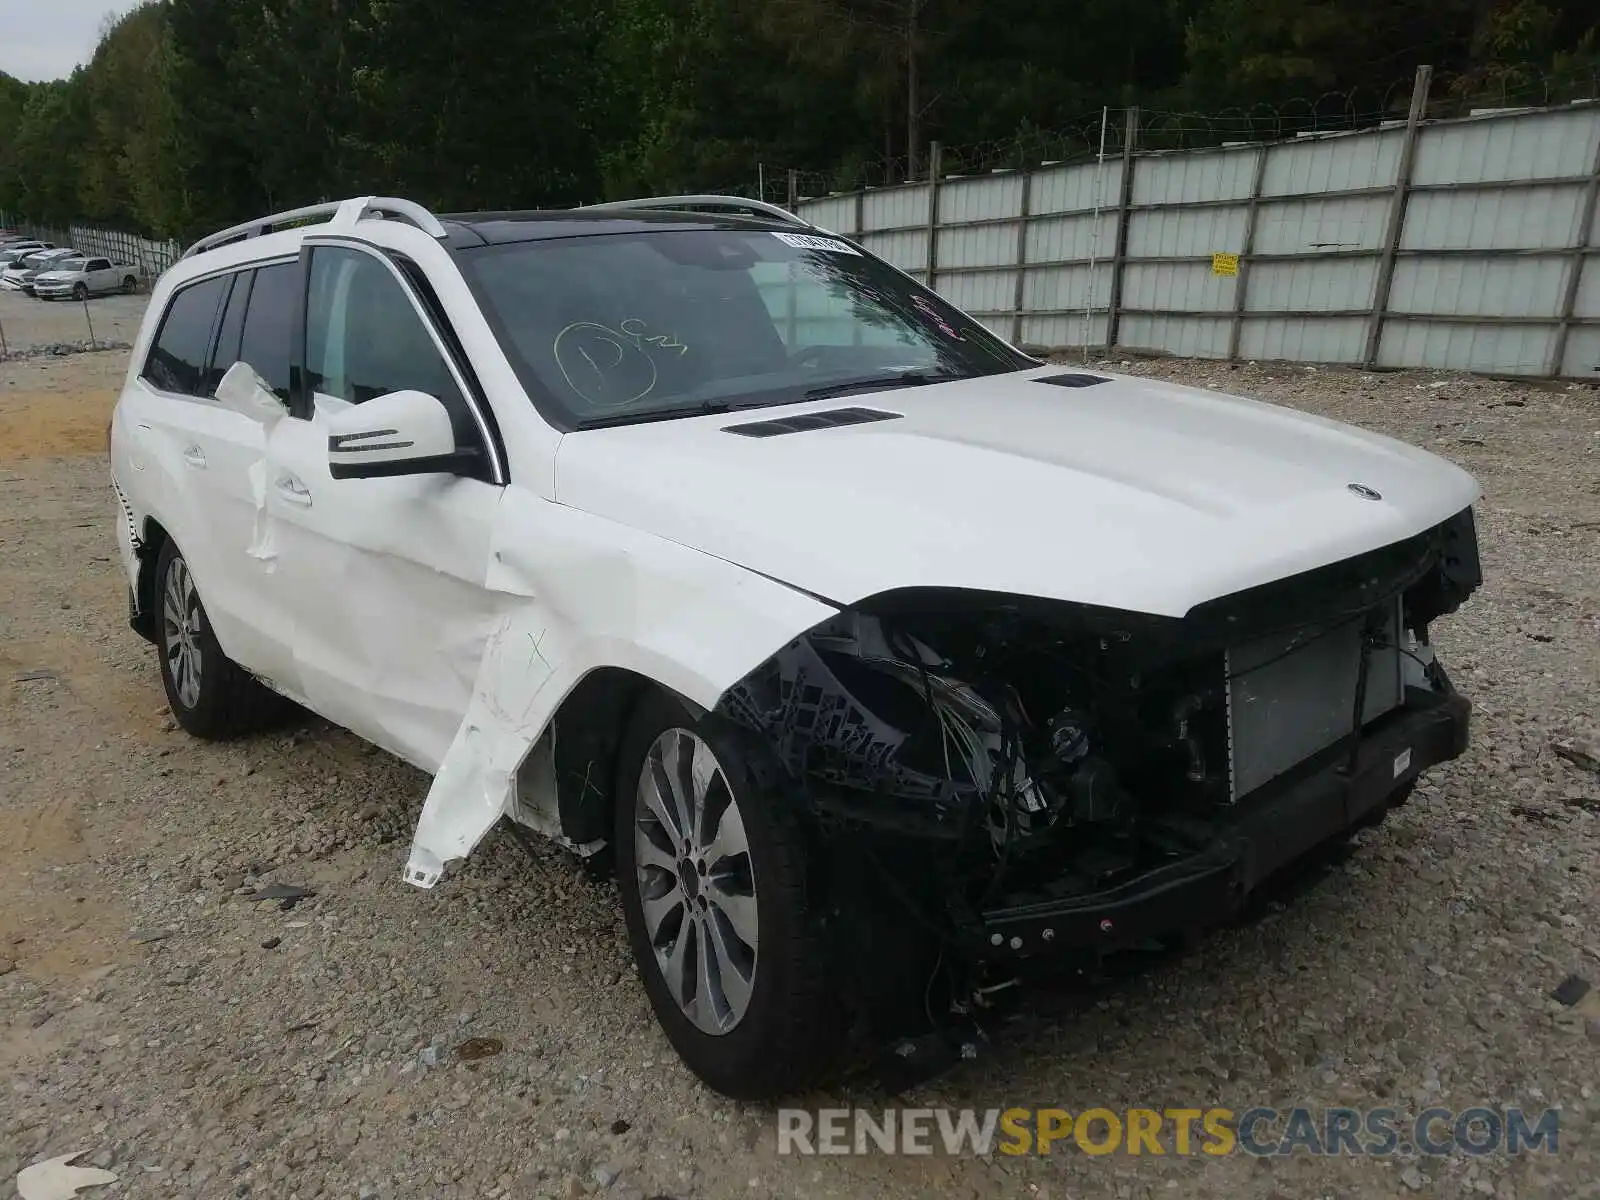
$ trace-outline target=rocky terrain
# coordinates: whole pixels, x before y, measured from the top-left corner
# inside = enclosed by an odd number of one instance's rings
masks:
[[[126,364],[125,350],[22,357],[0,363],[0,1197],[24,1165],[70,1153],[119,1177],[85,1197],[673,1197],[1266,1197],[1493,1196],[1501,1200],[1600,1195],[1600,994],[1551,996],[1567,977],[1600,983],[1600,400],[1591,387],[1165,360],[1119,367],[1277,401],[1391,433],[1458,460],[1480,478],[1485,589],[1435,631],[1439,652],[1476,707],[1474,745],[1331,868],[1256,918],[1100,987],[1031,996],[978,1059],[904,1097],[859,1078],[798,1102],[813,1106],[1107,1107],[1332,1106],[1560,1108],[1558,1153],[1420,1158],[1087,1155],[1071,1148],[1043,1157],[778,1156],[775,1113],[713,1096],[681,1068],[653,1020],[629,959],[614,889],[553,848],[533,858],[499,834],[430,893],[399,878],[426,777],[316,720],[227,746],[189,740],[167,717],[153,652],[127,628],[104,451],[104,427]],[[0,319],[14,349],[83,342],[81,308],[0,296]],[[140,298],[119,298],[99,338],[132,340]]]

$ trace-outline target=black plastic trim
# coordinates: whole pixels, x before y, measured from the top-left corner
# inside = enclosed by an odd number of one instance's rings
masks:
[[[859,407],[849,407],[818,412],[808,412],[780,418],[723,427],[723,431],[751,438],[765,438],[814,430],[900,419],[904,414]]]
[[[336,480],[395,477],[426,474],[447,474],[480,479],[482,468],[482,453],[474,448],[444,455],[370,463],[350,463],[331,461],[329,467],[331,477]]]
[[[1110,378],[1083,373],[1065,373],[1065,374],[1035,377],[1034,382],[1069,388],[1081,388],[1090,387],[1109,382]]]

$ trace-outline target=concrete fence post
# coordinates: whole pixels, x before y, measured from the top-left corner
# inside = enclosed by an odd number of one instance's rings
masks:
[[[1134,151],[1138,133],[1140,108],[1136,106],[1127,109],[1121,163],[1121,172],[1115,246],[1112,264],[1112,276],[1108,301],[1105,348],[1108,357],[1118,342],[1124,274],[1127,257],[1135,160]]]
[[[1384,321],[1387,314],[1397,256],[1402,238],[1407,205],[1410,191],[1420,125],[1425,115],[1432,74],[1432,66],[1422,65],[1417,69],[1386,227],[1385,242],[1377,273],[1363,361],[1368,368],[1375,366],[1378,358]]]

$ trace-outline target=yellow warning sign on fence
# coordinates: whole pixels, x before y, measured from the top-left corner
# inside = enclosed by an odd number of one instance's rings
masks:
[[[1235,253],[1212,253],[1212,273],[1219,276],[1237,276],[1239,269],[1239,255]]]

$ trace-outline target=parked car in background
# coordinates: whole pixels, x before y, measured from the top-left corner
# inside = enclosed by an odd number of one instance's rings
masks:
[[[127,264],[115,264],[106,257],[72,257],[59,260],[38,274],[33,281],[33,295],[42,299],[72,298],[81,300],[90,296],[118,292],[132,293],[138,288],[138,276],[135,268]]]
[[[49,243],[27,240],[14,240],[0,246],[0,269],[10,266],[18,260],[29,255],[43,250],[55,248]]]
[[[10,264],[0,274],[0,287],[32,294],[34,281],[41,272],[49,270],[54,263],[79,256],[79,252],[69,248],[52,248],[27,255]]]

